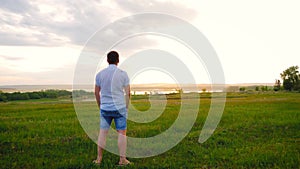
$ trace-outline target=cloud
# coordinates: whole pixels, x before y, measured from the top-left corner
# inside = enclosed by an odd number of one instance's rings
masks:
[[[164,1],[156,0],[152,1],[146,0],[138,0],[140,1],[130,0],[125,1],[123,0],[116,0],[116,1],[120,8],[121,8],[130,12],[131,13],[135,13],[154,12],[165,13],[167,14],[176,16],[181,18],[190,20],[195,18],[197,16],[197,12],[194,8],[190,7],[185,4],[180,2],[181,1]]]
[[[0,3],[0,7],[4,9],[8,10],[14,13],[19,13],[21,14],[26,13],[26,12],[31,10],[31,8],[35,8],[29,4],[29,1],[21,0],[13,0],[15,1],[7,0],[1,0]]]
[[[13,61],[22,60],[25,58],[20,57],[8,56],[4,55],[0,55],[0,59],[8,60],[9,61]]]
[[[42,84],[49,83],[70,83],[72,80],[73,70],[75,63],[68,66],[61,60],[67,56],[58,52],[49,57],[50,52],[58,49],[52,47],[62,47],[64,48],[72,46],[79,50],[79,46],[84,46],[88,40],[93,39],[90,43],[91,47],[96,49],[112,41],[113,43],[120,36],[130,32],[140,32],[142,28],[133,24],[135,22],[125,22],[113,25],[113,30],[107,30],[107,39],[99,39],[95,33],[102,28],[118,19],[138,13],[149,12],[161,12],[185,18],[194,18],[196,15],[195,11],[181,3],[164,1],[153,1],[151,5],[147,6],[148,1],[139,1],[133,2],[101,0],[102,1],[93,0],[89,1],[81,0],[72,1],[50,0],[34,0],[30,1],[22,0],[0,0],[0,45],[5,49],[13,47],[15,52],[6,52],[3,50],[0,51],[1,68],[0,66],[0,84],[33,84],[38,83]],[[151,48],[157,44],[156,41],[146,36],[136,36],[121,43],[114,48],[120,51],[122,57],[126,57],[133,53],[137,49]],[[73,53],[67,58],[76,58],[79,54]],[[100,52],[98,51],[89,57],[99,57]],[[49,51],[39,50],[39,48],[48,48]],[[20,52],[25,47],[24,52]]]
[[[117,1],[113,2],[109,1],[87,1],[83,0],[69,1],[52,0],[36,1],[27,1],[19,0],[15,1],[7,0],[2,0],[0,3],[0,37],[1,35],[0,45],[20,45],[24,46],[28,45],[43,46],[61,46],[67,44],[84,45],[87,40],[98,30],[105,25],[110,23],[116,19],[138,12],[162,12],[172,14],[179,14],[184,18],[192,18],[196,16],[196,11],[182,4],[168,1],[152,1],[151,3],[145,0],[143,1]]]
[[[0,9],[1,13],[0,26],[4,28],[0,32],[1,39],[0,40],[0,45],[28,45],[59,46],[69,43],[83,45],[94,32],[106,23],[109,22],[109,15],[104,8],[101,8],[101,3],[97,1],[91,1],[87,2],[82,0],[80,1],[34,1],[30,3],[26,1],[19,3],[11,3],[14,1],[6,1],[6,0],[0,3]]]

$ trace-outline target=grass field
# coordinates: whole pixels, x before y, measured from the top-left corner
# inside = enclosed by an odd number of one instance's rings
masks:
[[[202,95],[199,114],[197,120],[189,134],[176,146],[170,150],[158,156],[145,158],[129,158],[135,165],[125,168],[299,168],[300,164],[300,93],[276,93],[268,92],[264,93],[228,93],[225,110],[220,123],[212,136],[203,144],[198,143],[198,138],[208,112],[210,104],[210,95]],[[85,133],[79,123],[71,100],[67,99],[38,100],[18,101],[0,103],[0,168],[117,168],[118,156],[105,151],[103,162],[100,167],[92,164],[92,160],[96,157],[97,149],[96,145]],[[165,111],[159,119],[152,123],[146,124],[128,123],[128,135],[134,137],[149,137],[160,133],[170,127],[177,116],[179,105],[177,96],[170,96]],[[133,106],[140,110],[145,110],[149,107],[148,100],[140,96],[131,98]]]

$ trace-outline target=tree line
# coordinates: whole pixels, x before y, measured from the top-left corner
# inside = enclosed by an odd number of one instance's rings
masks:
[[[45,90],[32,92],[28,92],[20,93],[22,92],[5,93],[0,90],[0,102],[10,101],[17,100],[24,100],[35,99],[50,98],[67,97],[71,98],[72,96],[72,92],[65,90],[57,90],[51,89],[49,90]],[[300,91],[300,80],[299,67],[297,66],[292,66],[280,73],[280,74],[282,81],[282,86],[280,80],[276,79],[274,85],[273,90],[277,91],[281,90],[294,91]],[[91,92],[87,92],[83,90],[77,90],[79,91],[74,91],[73,96],[76,97],[84,96],[93,94]],[[263,91],[268,91],[268,87],[266,86],[262,86],[261,89]],[[239,91],[245,91],[245,87],[241,87]],[[259,87],[256,87],[255,91],[259,91]]]
[[[275,83],[273,87],[273,88],[269,86],[255,86],[255,91],[268,91],[272,90],[277,91],[283,90],[288,91],[299,91],[300,93],[300,78],[299,67],[297,66],[292,66],[288,68],[281,73],[280,74],[281,80],[277,79],[275,79]],[[240,86],[239,91],[242,92],[246,91],[246,87],[241,87]]]
[[[39,99],[46,98],[51,98],[66,97],[70,97],[72,96],[72,92],[65,90],[55,90],[51,89],[49,90],[45,90],[32,92],[28,92],[20,93],[22,92],[5,93],[1,91],[0,92],[0,102],[10,101],[19,100]]]
[[[280,72],[280,76],[282,80],[282,87],[281,85],[281,81],[277,79],[275,81],[274,90],[277,91],[284,89],[284,90],[293,91],[300,91],[300,80],[299,67],[297,66],[292,66],[288,68],[281,73]]]

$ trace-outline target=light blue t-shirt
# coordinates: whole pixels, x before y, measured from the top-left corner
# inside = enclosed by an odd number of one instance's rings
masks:
[[[101,88],[100,93],[100,101],[101,99],[100,109],[104,110],[111,111],[119,110],[126,107],[125,99],[124,94],[124,87],[129,85],[129,80],[128,76],[126,72],[120,69],[114,64],[110,64],[108,67],[99,72],[96,76],[96,86],[97,86]]]

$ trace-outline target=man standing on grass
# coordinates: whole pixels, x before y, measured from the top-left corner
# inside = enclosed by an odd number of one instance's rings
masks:
[[[103,155],[103,150],[105,147],[106,141],[106,137],[108,133],[112,120],[114,119],[115,124],[118,135],[118,145],[120,157],[119,165],[126,165],[130,163],[126,158],[126,152],[127,142],[126,138],[127,118],[127,114],[130,95],[130,89],[129,80],[128,76],[126,72],[117,68],[119,61],[119,55],[116,51],[112,51],[107,54],[107,61],[109,64],[109,66],[101,71],[96,75],[95,90],[95,95],[100,112],[100,130],[98,140],[98,155],[96,160],[94,160],[94,163],[99,164],[101,163]]]

